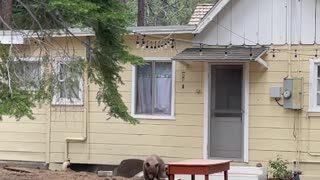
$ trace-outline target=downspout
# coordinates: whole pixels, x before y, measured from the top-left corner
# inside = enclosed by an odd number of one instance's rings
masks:
[[[88,75],[86,70],[85,69],[83,77],[84,81],[84,101],[83,120],[83,137],[76,138],[74,137],[66,137],[65,142],[65,153],[64,162],[62,165],[62,170],[67,170],[68,166],[70,165],[69,152],[69,143],[72,142],[85,142],[87,139],[87,132],[88,132],[87,128],[88,118],[89,120],[88,113],[89,102],[88,100],[89,94],[89,90]],[[89,61],[91,56],[90,53],[90,49],[91,45],[90,38],[88,35],[86,38],[86,57],[87,61]]]
[[[50,161],[50,155],[51,149],[50,151],[51,141],[51,104],[49,104],[47,110],[48,111],[47,116],[47,137],[46,152],[46,164],[49,165]]]
[[[291,52],[292,30],[292,7],[291,0],[287,0],[287,37],[288,49],[289,53],[288,54],[288,78],[291,78],[292,76],[291,58]]]
[[[308,127],[307,142],[308,142],[307,147],[307,154],[311,156],[320,156],[320,153],[312,153],[310,149],[310,140],[311,142],[310,137],[311,126],[310,128],[311,124],[311,120],[309,116],[309,113],[307,113],[307,118],[306,116],[308,123]],[[320,161],[316,161],[316,163],[320,163]]]

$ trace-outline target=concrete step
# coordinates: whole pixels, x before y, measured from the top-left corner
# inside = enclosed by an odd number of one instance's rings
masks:
[[[267,168],[257,167],[236,166],[231,166],[229,171],[228,172],[229,176],[229,180],[266,180],[267,178]],[[209,176],[209,179],[212,180],[224,180],[224,176],[223,173],[217,173]],[[183,180],[191,180],[191,179],[190,175],[176,175],[175,178]],[[197,180],[204,180],[204,176],[200,175],[196,175],[195,178]]]
[[[303,180],[319,180],[320,178],[320,176],[318,175],[300,175],[300,179]]]

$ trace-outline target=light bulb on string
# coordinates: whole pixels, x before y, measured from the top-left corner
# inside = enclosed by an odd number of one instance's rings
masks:
[[[164,47],[163,42],[162,40],[161,42],[161,46],[160,44],[161,49],[162,51]]]
[[[171,50],[172,52],[175,46],[174,42],[176,41],[173,39],[171,39]]]
[[[140,47],[139,40],[139,35],[137,35],[136,44],[136,48],[139,48]]]
[[[272,57],[275,58],[275,49],[273,49],[272,52],[272,54],[273,52]]]
[[[157,41],[155,41],[154,47],[155,51],[159,50],[157,48]]]
[[[225,46],[225,54],[224,52],[226,58],[228,56],[227,47],[227,46]]]
[[[168,43],[168,48],[171,48],[172,51],[172,38],[170,38],[169,40],[168,38],[167,45]]]
[[[145,35],[143,35],[142,43],[142,47],[144,50],[145,46]]]

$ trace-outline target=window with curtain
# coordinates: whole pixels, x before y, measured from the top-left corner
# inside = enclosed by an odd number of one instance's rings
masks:
[[[83,93],[82,89],[83,84],[82,82],[82,78],[79,72],[74,72],[73,68],[68,67],[70,66],[64,62],[61,61],[57,63],[56,74],[57,72],[57,91],[53,99],[53,103],[56,104],[81,104],[83,103],[82,99]]]
[[[42,79],[43,75],[42,69],[40,61],[26,60],[16,60],[11,62],[10,63],[10,76],[12,83],[16,83],[21,89],[30,90],[38,90],[40,87],[40,80]]]
[[[141,66],[137,66],[136,77],[136,95],[135,114],[144,115],[171,115],[172,89],[172,62],[153,62],[149,62],[145,64],[147,65]]]

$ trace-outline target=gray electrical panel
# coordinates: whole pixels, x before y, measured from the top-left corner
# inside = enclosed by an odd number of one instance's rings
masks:
[[[289,109],[302,109],[303,107],[303,78],[284,78],[283,87],[283,96],[284,100],[283,107]]]

